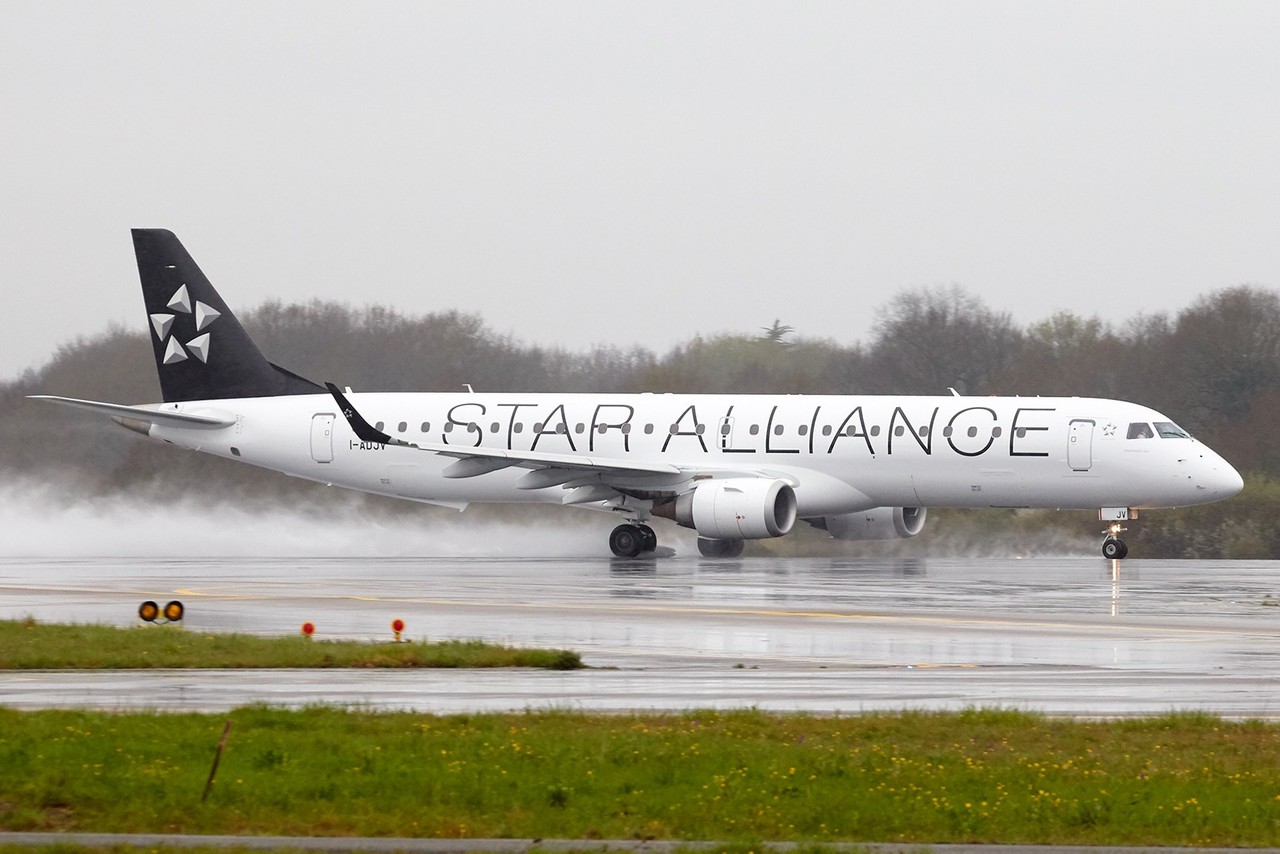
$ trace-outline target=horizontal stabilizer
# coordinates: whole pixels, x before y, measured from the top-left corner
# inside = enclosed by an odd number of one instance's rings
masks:
[[[143,406],[131,406],[48,395],[31,395],[28,399],[41,400],[94,412],[114,418],[148,423],[190,428],[215,429],[231,426],[236,422],[232,415],[211,413],[199,414],[155,409]]]

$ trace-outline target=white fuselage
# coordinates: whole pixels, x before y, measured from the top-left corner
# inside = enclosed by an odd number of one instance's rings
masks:
[[[785,480],[794,487],[798,517],[818,517],[884,506],[947,507],[1151,508],[1184,506],[1220,500],[1241,490],[1241,476],[1212,449],[1176,430],[1164,415],[1132,403],[1091,398],[497,393],[363,393],[350,397],[365,419],[393,438],[428,450],[359,440],[331,397],[325,394],[162,404],[153,409],[234,417],[233,425],[209,430],[155,423],[148,434],[178,445],[321,482],[379,494],[459,507],[471,502],[565,502],[569,490],[582,490],[584,479],[531,489],[527,464],[459,476],[455,466],[462,455],[433,452],[471,447],[635,464],[665,464],[706,477],[765,476]],[[636,493],[678,493],[692,485],[690,474],[648,472],[632,476]]]

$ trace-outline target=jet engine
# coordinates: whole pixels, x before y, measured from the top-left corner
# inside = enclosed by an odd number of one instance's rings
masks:
[[[787,535],[796,521],[797,503],[793,488],[784,481],[761,478],[731,478],[702,481],[693,489],[664,504],[655,506],[652,511],[654,515],[670,518],[682,526],[695,529],[700,537],[722,540],[762,539]]]
[[[863,511],[824,517],[809,521],[816,527],[827,530],[834,538],[844,540],[885,540],[910,538],[920,533],[925,523],[927,509],[922,507],[878,507]]]

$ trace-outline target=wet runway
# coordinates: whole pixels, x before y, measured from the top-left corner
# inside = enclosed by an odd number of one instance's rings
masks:
[[[1066,715],[1115,716],[1198,709],[1235,717],[1280,718],[1280,562],[1103,561],[1099,558],[1002,560],[748,559],[727,562],[678,557],[644,561],[450,557],[417,559],[0,560],[0,617],[132,625],[142,599],[184,601],[187,630],[287,634],[311,620],[320,638],[389,638],[391,619],[404,619],[409,638],[476,638],[518,645],[572,648],[583,655],[588,671],[148,671],[73,673],[0,673],[0,705],[21,708],[60,706],[219,710],[258,701],[286,705],[332,702],[366,707],[449,711],[561,708],[607,710],[753,707],[835,714],[880,709],[1006,706]]]

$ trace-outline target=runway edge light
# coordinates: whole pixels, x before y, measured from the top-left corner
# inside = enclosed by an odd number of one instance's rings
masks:
[[[392,621],[391,626],[394,636],[396,642],[401,642],[402,639],[401,635],[405,628],[405,624],[403,620],[399,618],[397,618]]]
[[[302,624],[301,631],[304,637],[309,639],[313,636],[316,627],[312,622],[308,621]]]

